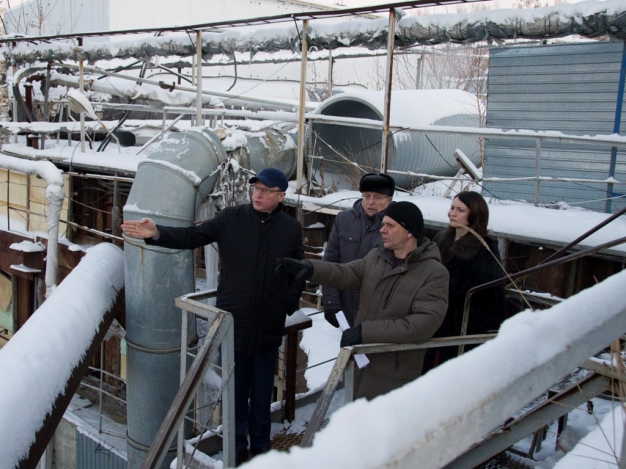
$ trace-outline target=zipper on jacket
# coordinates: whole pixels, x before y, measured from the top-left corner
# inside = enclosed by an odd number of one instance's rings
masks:
[[[390,289],[387,295],[383,304],[383,310],[386,308],[389,302],[391,296],[396,286],[396,285],[400,279],[400,276],[398,276],[395,280]]]

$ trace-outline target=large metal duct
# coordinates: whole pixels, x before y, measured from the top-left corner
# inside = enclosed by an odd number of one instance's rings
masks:
[[[322,168],[318,159],[314,160],[313,166],[316,179],[320,182],[322,178],[320,169],[323,169],[323,178],[326,188],[335,183],[340,188],[356,189],[363,172],[351,163],[356,163],[367,171],[380,171],[382,131],[374,129],[324,123],[314,123],[312,136],[313,154],[324,157]],[[432,134],[411,130],[395,132],[389,140],[388,170],[410,171],[435,175],[454,175],[459,170],[452,153],[459,147],[476,164],[481,163],[478,138],[451,134]],[[392,92],[390,124],[397,127],[407,126],[430,125],[465,127],[479,127],[479,115],[476,96],[460,90],[409,90]],[[315,113],[324,115],[379,120],[383,120],[384,92],[353,92],[336,95],[324,102]],[[398,186],[408,188],[416,183],[415,178],[394,175]]]
[[[139,468],[179,387],[181,331],[181,313],[174,305],[173,298],[194,291],[194,259],[192,250],[179,251],[151,246],[146,247],[144,242],[125,237],[125,252],[127,370],[127,420],[128,468]],[[212,190],[216,176],[209,176],[227,156],[218,137],[207,129],[168,135],[139,167],[124,212],[126,221],[150,216],[156,223],[177,226],[191,226],[202,199]],[[175,446],[170,449],[162,467],[167,467],[174,458],[176,450]]]
[[[195,291],[194,255],[190,250],[180,251],[146,245],[141,241],[125,236],[125,246],[127,373],[127,415],[128,469],[140,467],[179,387],[181,331],[181,312],[174,305],[174,298]],[[292,177],[295,171],[295,146],[286,129],[271,129],[247,134],[245,143],[232,147],[223,142],[210,129],[196,129],[181,133],[171,133],[139,167],[124,212],[125,220],[149,217],[159,224],[174,226],[190,226],[195,220],[201,203],[214,188],[217,177],[215,169],[227,158],[226,146],[241,166],[257,172],[268,166],[280,169]],[[173,444],[162,466],[166,469],[175,456],[176,448]],[[190,323],[189,331],[195,331]]]

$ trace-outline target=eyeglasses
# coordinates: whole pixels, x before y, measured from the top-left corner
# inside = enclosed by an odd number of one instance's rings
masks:
[[[384,200],[389,198],[389,196],[380,195],[380,194],[375,195],[367,194],[363,194],[363,196],[362,196],[364,200],[368,201],[372,200],[376,202],[380,202]]]
[[[255,192],[259,193],[264,196],[270,193],[276,193],[285,192],[279,189],[270,189],[254,185],[250,187],[252,191]]]

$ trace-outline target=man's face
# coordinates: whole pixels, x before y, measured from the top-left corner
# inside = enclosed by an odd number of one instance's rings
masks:
[[[412,237],[408,231],[393,219],[387,216],[384,216],[382,222],[382,226],[380,230],[384,247],[391,250],[403,250]]]
[[[368,216],[372,216],[387,208],[390,203],[392,199],[387,195],[371,192],[362,192],[362,205],[364,209]]]
[[[252,187],[252,203],[255,210],[262,212],[271,213],[283,200],[286,194],[277,187],[268,187],[258,180]]]

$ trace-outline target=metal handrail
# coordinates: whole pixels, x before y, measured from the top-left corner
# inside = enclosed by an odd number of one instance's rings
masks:
[[[234,321],[232,315],[226,311],[200,302],[216,295],[216,289],[208,292],[195,293],[176,298],[175,305],[182,310],[183,321],[181,351],[181,386],[159,429],[142,465],[142,469],[155,469],[160,467],[177,431],[179,435],[177,457],[178,468],[182,467],[184,458],[183,445],[183,424],[186,414],[206,372],[218,355],[221,346],[222,373],[223,457],[223,467],[233,467],[235,462],[234,395],[233,375],[234,365]],[[196,358],[185,374],[185,368],[187,357],[187,336],[188,312],[212,321]]]
[[[466,335],[468,324],[471,301],[472,295],[477,292],[521,278],[525,277],[540,270],[574,260],[610,247],[612,247],[626,242],[626,237],[619,238],[601,245],[583,250],[565,257],[561,257],[565,252],[608,224],[618,218],[626,212],[626,207],[619,211],[604,220],[554,253],[534,267],[525,270],[481,285],[476,286],[468,290],[465,299],[461,330],[461,336]],[[459,356],[464,352],[464,345],[459,345]]]
[[[354,365],[353,355],[363,353],[377,353],[394,352],[450,346],[462,344],[469,345],[483,343],[495,337],[497,334],[481,334],[477,335],[438,338],[419,344],[408,343],[404,344],[385,343],[363,344],[341,348],[325,387],[317,402],[316,407],[308,423],[300,445],[302,447],[311,446],[314,435],[321,426],[339,383],[340,378],[345,375],[346,403],[353,401]]]

